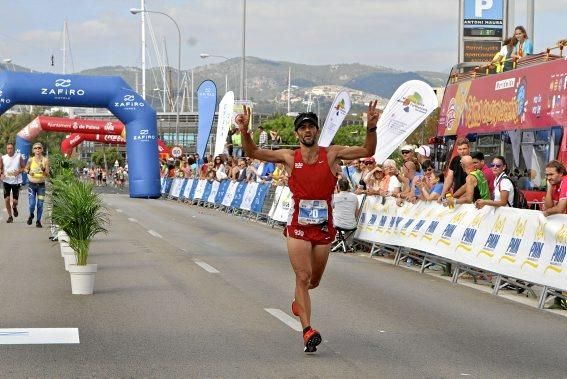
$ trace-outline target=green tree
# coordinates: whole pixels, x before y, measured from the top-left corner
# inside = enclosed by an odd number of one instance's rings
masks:
[[[2,115],[0,118],[0,151],[5,152],[5,147],[8,142],[15,143],[17,133],[34,120],[37,116],[43,112],[43,108],[38,108],[33,114],[25,113],[16,115],[8,114]],[[60,152],[61,141],[65,138],[65,135],[61,133],[41,133],[36,139],[30,142],[40,142],[45,146],[45,151],[51,154],[52,153]],[[66,116],[66,113],[58,112],[54,114],[58,117],[62,117]]]
[[[107,148],[103,147],[98,149],[92,154],[91,158],[93,162],[96,166],[105,167],[105,157],[106,159],[107,168],[112,167],[115,161],[118,160],[120,165],[124,165],[124,160],[117,148]]]
[[[432,112],[412,134],[406,139],[407,143],[417,145],[423,145],[427,144],[430,137],[435,137],[437,134],[437,129],[439,117],[440,109],[438,108]]]

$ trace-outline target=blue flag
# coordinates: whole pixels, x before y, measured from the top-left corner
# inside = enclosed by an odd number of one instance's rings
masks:
[[[209,137],[212,129],[214,116],[216,109],[217,92],[215,83],[210,80],[204,80],[197,89],[198,99],[198,121],[197,144],[197,153],[199,154],[199,158],[202,159],[205,154],[206,149]]]

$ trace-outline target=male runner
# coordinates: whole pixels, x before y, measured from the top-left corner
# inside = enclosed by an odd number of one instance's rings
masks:
[[[15,153],[13,142],[6,145],[6,153],[0,161],[0,179],[3,181],[5,205],[9,216],[6,222],[11,224],[13,221],[13,217],[18,217],[18,211],[17,207],[18,203],[20,187],[22,182],[22,177],[21,173],[24,171],[25,164],[23,158],[19,153]],[[12,199],[10,198],[10,194],[12,195]]]
[[[246,155],[252,158],[278,163],[283,163],[290,174],[289,187],[293,196],[287,225],[283,233],[287,238],[288,255],[296,278],[295,298],[292,304],[292,312],[299,317],[303,328],[304,352],[314,352],[321,341],[321,334],[311,327],[311,304],[309,290],[317,287],[321,280],[336,232],[333,226],[332,208],[331,203],[337,179],[338,160],[351,160],[374,155],[376,146],[376,126],[379,116],[377,101],[371,101],[368,108],[368,120],[366,140],[362,147],[347,147],[335,145],[327,148],[319,147],[317,143],[319,132],[317,115],[311,112],[299,114],[294,122],[295,134],[299,141],[301,147],[295,151],[290,149],[272,150],[260,149],[254,143],[248,130],[251,109],[245,106],[243,112],[237,116],[236,122],[241,132],[243,145]]]

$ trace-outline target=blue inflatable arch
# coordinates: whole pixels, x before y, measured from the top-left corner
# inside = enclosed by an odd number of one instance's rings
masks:
[[[120,77],[71,75],[62,75],[43,73],[26,73],[6,71],[0,71],[0,116],[16,104],[33,105],[106,108],[121,121],[125,124],[126,132],[126,142],[129,170],[129,188],[131,197],[142,198],[160,198],[160,187],[158,153],[157,136],[157,123],[155,110]]]

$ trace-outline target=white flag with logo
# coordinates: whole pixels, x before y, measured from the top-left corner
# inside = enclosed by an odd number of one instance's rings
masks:
[[[232,121],[232,114],[234,106],[234,94],[232,91],[228,91],[223,97],[219,105],[218,121],[217,128],[215,147],[214,152],[214,156],[217,156],[223,153],[230,126]]]
[[[331,143],[334,137],[351,107],[351,102],[348,92],[343,91],[338,93],[332,104],[322,129],[318,143],[319,146],[328,147]]]
[[[432,111],[438,107],[438,100],[433,90],[427,83],[417,80],[412,80],[403,84],[399,87],[391,98],[380,117],[377,127],[377,145],[374,157],[377,162],[381,163],[391,155],[396,149],[425,119]]]

